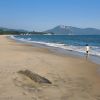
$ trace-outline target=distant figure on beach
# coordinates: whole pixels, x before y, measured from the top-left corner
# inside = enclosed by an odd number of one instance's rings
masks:
[[[90,48],[88,44],[86,44],[86,53],[88,56]]]

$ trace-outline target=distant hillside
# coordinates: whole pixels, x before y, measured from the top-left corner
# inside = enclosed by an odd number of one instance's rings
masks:
[[[26,30],[16,29],[11,29],[0,27],[0,35],[16,35],[25,34],[23,35],[28,34],[38,34],[36,35],[41,34],[45,34],[47,33],[41,32],[36,32],[34,31],[30,32]]]
[[[29,32],[25,30],[10,29],[1,27],[0,28],[0,35],[8,35],[12,34],[15,35],[20,35],[18,34]]]
[[[50,33],[56,35],[100,35],[100,29],[92,28],[80,28],[69,26],[60,25],[56,27],[55,27],[52,29],[45,31],[46,32],[50,34]]]

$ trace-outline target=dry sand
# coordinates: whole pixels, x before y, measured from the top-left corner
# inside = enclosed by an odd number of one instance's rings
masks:
[[[100,77],[98,72],[97,74],[97,68],[100,66],[81,58],[71,57],[69,56],[67,57],[60,55],[55,54],[49,51],[48,49],[42,48],[33,47],[29,45],[15,42],[12,40],[8,39],[4,36],[0,36],[0,100],[100,100]],[[21,70],[24,70],[27,69],[40,75],[50,80],[53,83],[50,85],[44,84],[40,84],[36,83],[27,77],[18,73],[17,72]]]

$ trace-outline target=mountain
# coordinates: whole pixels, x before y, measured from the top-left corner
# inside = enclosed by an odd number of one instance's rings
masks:
[[[51,34],[49,33],[56,35],[100,35],[100,29],[92,28],[80,28],[69,26],[60,25],[58,26],[57,26],[52,29],[46,31],[44,32]]]

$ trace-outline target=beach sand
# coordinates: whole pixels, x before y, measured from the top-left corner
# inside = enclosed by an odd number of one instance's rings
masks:
[[[90,62],[83,58],[74,57],[68,56],[58,55],[52,52],[45,48],[40,48],[26,44],[20,43],[9,39],[4,36],[0,36],[0,100],[100,100],[100,75],[98,71],[100,66],[91,62]],[[36,73],[41,76],[46,78],[52,82],[52,84],[40,84],[35,82],[26,76],[22,74],[17,73],[21,70],[25,70],[27,69]]]

